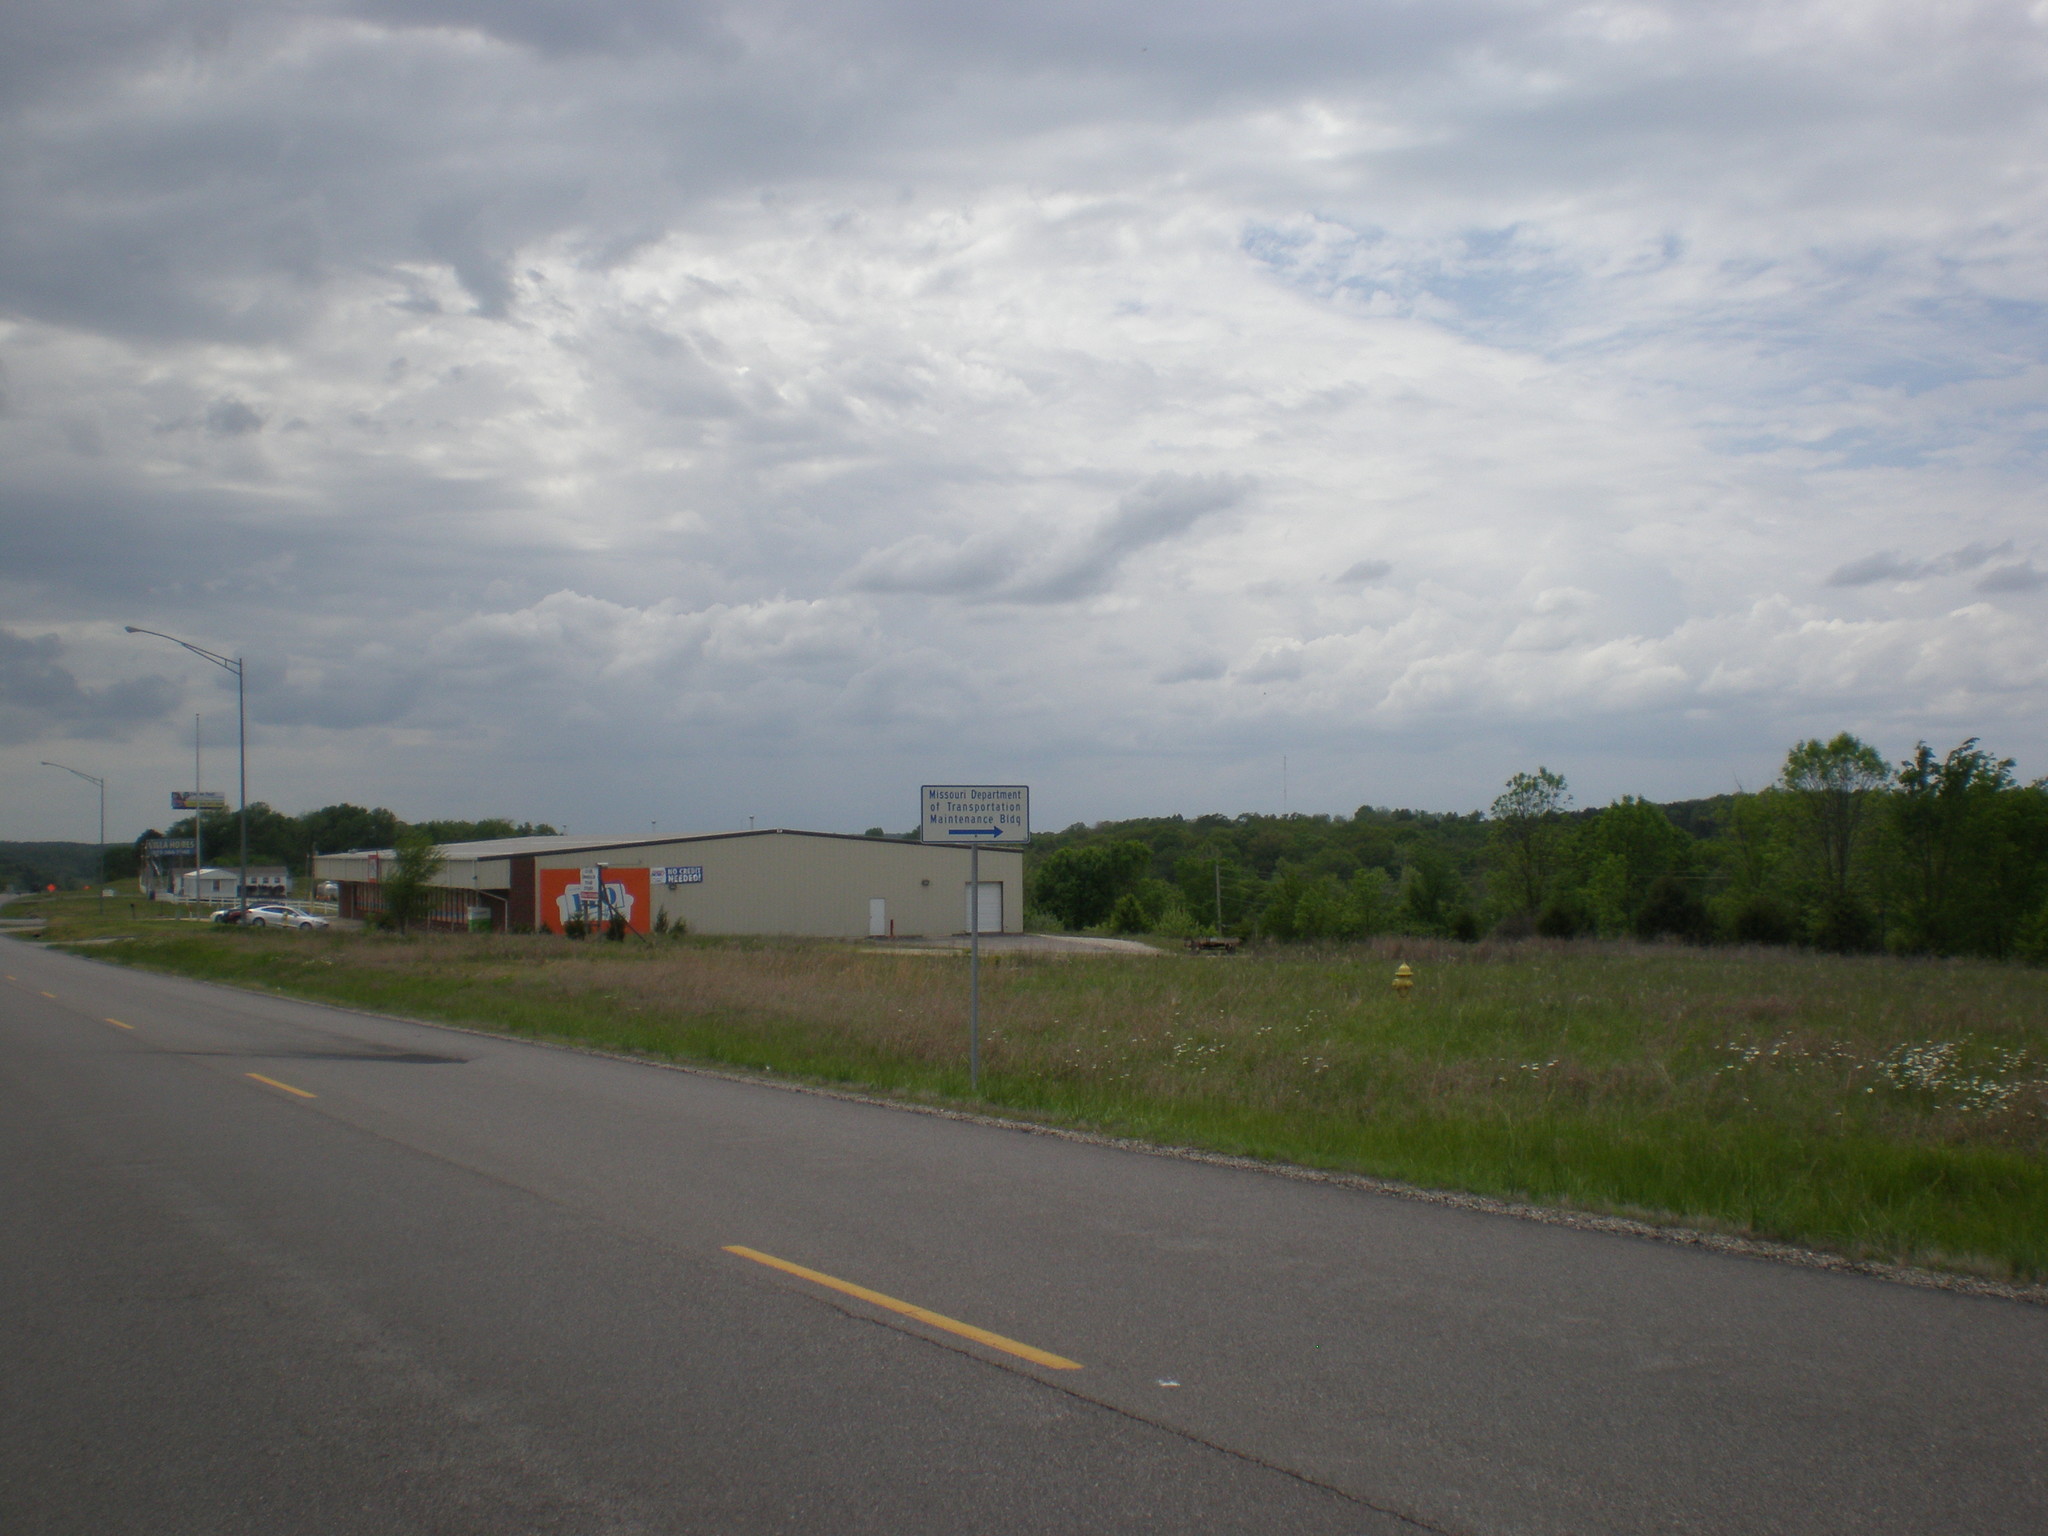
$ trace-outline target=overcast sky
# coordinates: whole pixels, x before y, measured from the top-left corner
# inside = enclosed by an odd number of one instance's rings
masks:
[[[2048,537],[2043,520],[2048,324],[2048,6],[2017,3],[1546,3],[1542,0],[704,4],[638,0],[11,0],[0,28],[0,837],[90,837],[96,801],[44,757],[109,777],[113,836],[165,821],[204,714],[210,787],[232,790],[232,684],[134,623],[249,658],[251,795],[295,811],[344,798],[420,817],[511,814],[596,832],[768,825],[908,828],[924,780],[1028,781],[1040,826],[1143,813],[1481,807],[1517,768],[1561,770],[1581,803],[1704,795],[1767,782],[1795,738],[1852,728],[1893,756],[1972,735],[2048,775]]]

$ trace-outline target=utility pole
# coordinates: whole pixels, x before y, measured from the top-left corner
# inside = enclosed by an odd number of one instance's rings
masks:
[[[979,976],[981,889],[979,878],[979,844],[970,845],[969,917],[970,939],[970,1094],[978,1098],[980,1069],[979,1034]]]
[[[105,825],[106,817],[106,780],[59,763],[43,760],[41,765],[59,768],[97,786],[99,793],[99,837],[98,848],[99,856],[94,887],[100,916],[104,917],[104,896],[106,837]]]
[[[243,658],[230,658],[170,635],[133,626],[124,626],[127,633],[148,635],[166,639],[231,673],[237,681],[239,772],[240,870],[238,885],[238,908],[245,919],[248,907],[248,823],[246,725],[246,682]],[[195,826],[203,812],[195,809]]]
[[[193,811],[194,843],[194,898],[199,894],[200,871],[203,867],[203,810],[195,807]],[[203,770],[201,753],[202,731],[202,716],[195,712],[195,771],[193,786],[195,793],[203,788]]]

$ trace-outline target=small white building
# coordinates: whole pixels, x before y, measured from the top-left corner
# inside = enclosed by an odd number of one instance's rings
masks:
[[[205,867],[178,873],[174,886],[176,900],[214,902],[233,902],[242,898],[238,888],[240,872],[237,868]],[[290,895],[293,880],[284,866],[252,866],[249,871],[248,900],[277,899]]]

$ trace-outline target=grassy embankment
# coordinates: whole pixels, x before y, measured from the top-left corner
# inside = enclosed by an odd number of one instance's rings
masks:
[[[985,1103],[1003,1112],[1166,1142],[1806,1243],[1842,1252],[2025,1279],[2048,1278],[2048,972],[1988,964],[1618,945],[1460,945],[1410,940],[1210,959],[1022,958],[984,960]],[[941,1101],[965,1100],[965,961],[821,943],[690,940],[619,946],[548,939],[239,933],[166,922],[95,921],[87,898],[54,907],[52,938],[135,935],[92,953],[152,968],[426,1018]],[[1389,992],[1391,967],[1407,958],[1419,982],[1406,1003]]]

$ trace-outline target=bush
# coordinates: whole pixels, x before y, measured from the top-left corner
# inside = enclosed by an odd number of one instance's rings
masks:
[[[1151,850],[1147,844],[1132,839],[1058,849],[1040,865],[1032,883],[1029,904],[1054,916],[1069,929],[1087,928],[1109,920],[1122,896],[1129,894],[1150,864]]]
[[[627,921],[621,913],[614,912],[605,924],[604,937],[607,942],[622,943],[626,938],[628,931]]]
[[[664,935],[669,931],[669,918],[666,911],[658,912],[652,927],[653,934]]]
[[[1729,926],[1732,937],[1740,943],[1789,946],[1797,941],[1799,925],[1791,911],[1776,899],[1762,892],[1755,892],[1743,898],[1735,908]]]
[[[1816,948],[1835,953],[1852,953],[1870,950],[1876,946],[1876,923],[1868,909],[1852,894],[1837,892],[1825,897],[1813,918],[1812,941]]]
[[[2017,958],[2029,964],[2040,965],[2048,964],[2048,904],[2044,906],[2024,922],[2019,930],[2015,952]]]
[[[1489,936],[1494,939],[1512,941],[1534,937],[1537,931],[1535,921],[1523,910],[1516,908],[1501,915],[1489,931]]]
[[[1535,921],[1535,931],[1543,937],[1557,939],[1571,939],[1587,931],[1593,926],[1591,917],[1580,901],[1571,896],[1554,897],[1542,910]]]
[[[567,919],[563,922],[562,933],[564,938],[572,940],[583,940],[589,932],[589,925],[585,919],[577,917]]]
[[[1132,934],[1146,932],[1152,925],[1143,903],[1135,893],[1127,892],[1115,900],[1107,925],[1113,933]]]
[[[1705,903],[1691,883],[1679,877],[1667,874],[1659,877],[1650,885],[1643,904],[1636,912],[1632,926],[1638,938],[1649,939],[1670,936],[1697,943],[1706,942],[1711,935],[1711,921]]]

